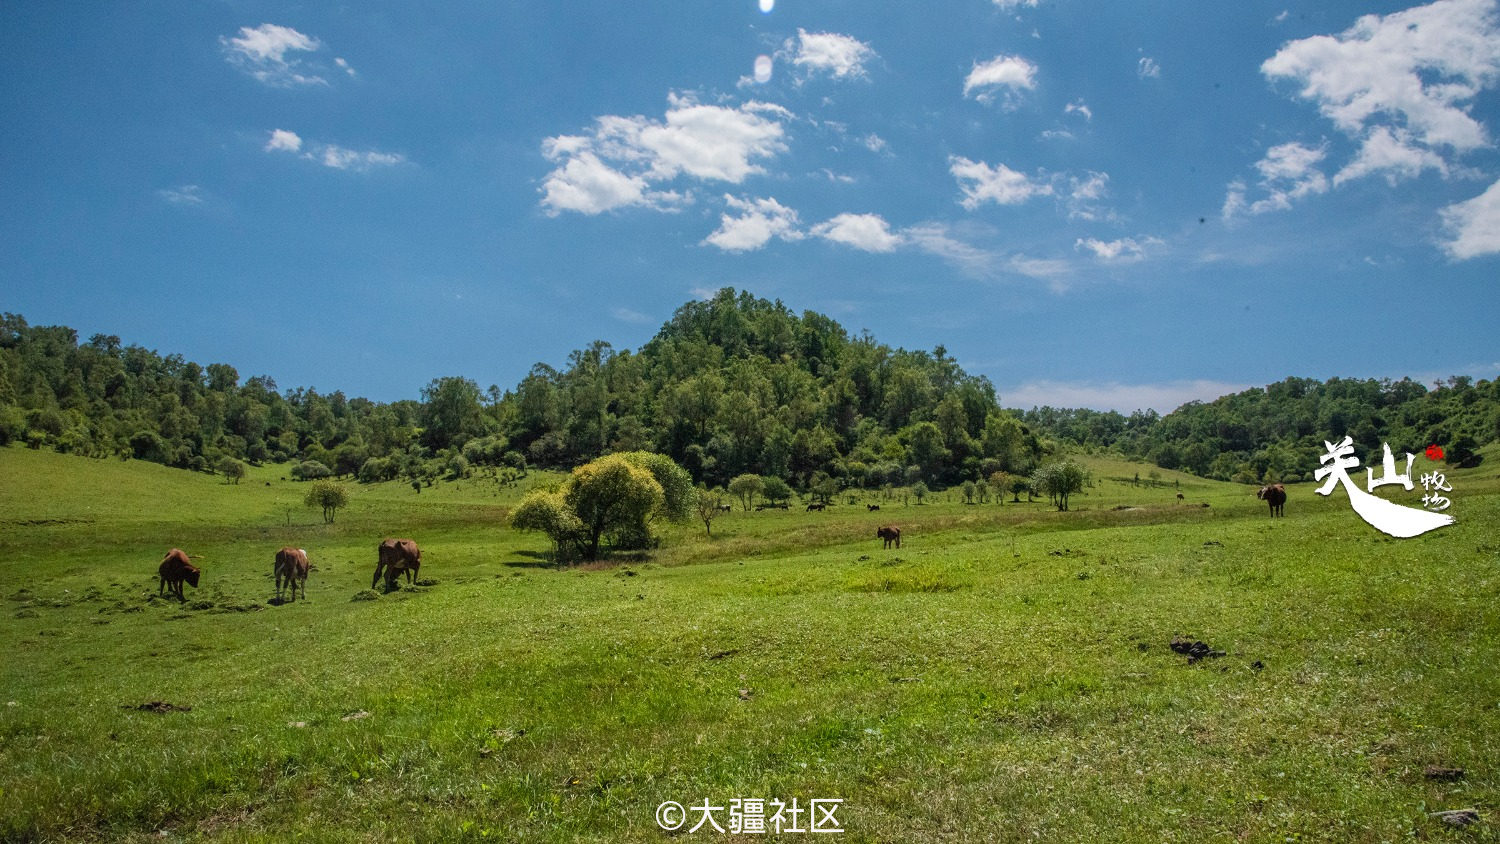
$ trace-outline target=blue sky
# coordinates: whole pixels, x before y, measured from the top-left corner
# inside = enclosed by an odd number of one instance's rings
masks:
[[[3,4],[0,17],[0,309],[131,342],[303,386],[384,400],[415,397],[431,378],[456,374],[510,388],[539,360],[557,366],[595,338],[636,349],[685,301],[728,285],[831,316],[894,346],[948,349],[966,369],[992,378],[1006,406],[1172,407],[1286,377],[1497,377],[1500,304],[1500,0],[1446,0],[1426,5],[1381,2],[1101,3],[1084,0],[782,1],[576,2],[291,4],[273,3]]]

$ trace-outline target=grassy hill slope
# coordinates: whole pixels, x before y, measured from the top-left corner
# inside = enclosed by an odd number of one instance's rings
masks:
[[[1045,504],[842,502],[830,513],[735,511],[716,520],[711,541],[699,525],[673,526],[652,560],[556,572],[544,559],[545,540],[505,529],[502,516],[520,492],[475,480],[415,492],[398,484],[363,486],[329,527],[275,467],[257,469],[240,484],[150,465],[0,448],[0,543],[8,596],[0,623],[0,840],[262,840],[662,840],[653,813],[663,800],[728,807],[731,798],[838,798],[848,840],[1273,840],[1379,841],[1410,837],[1480,841],[1500,810],[1500,541],[1500,454],[1477,469],[1450,472],[1457,525],[1414,540],[1392,541],[1360,522],[1344,501],[1294,486],[1286,518],[1272,521],[1248,488],[1164,472],[1159,486],[1136,486],[1149,467],[1089,458],[1096,483],[1063,514]],[[423,544],[426,585],[365,601],[377,541],[406,534]],[[307,602],[271,607],[271,554],[283,543],[307,548],[315,566]],[[183,605],[156,597],[155,564],[172,544],[203,556],[204,582]],[[1428,812],[1473,806],[1486,818],[1478,830],[1449,831]],[[1192,664],[1167,647],[1179,633],[1227,653]],[[900,524],[904,547],[882,550],[874,526]],[[1428,764],[1465,768],[1457,782],[1424,778]],[[190,711],[140,710],[155,701]]]

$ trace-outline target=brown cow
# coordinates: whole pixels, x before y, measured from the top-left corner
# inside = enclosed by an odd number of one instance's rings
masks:
[[[888,525],[877,528],[877,538],[884,540],[884,548],[891,548],[893,543],[895,547],[899,549],[901,545],[900,529],[893,525]]]
[[[416,543],[409,539],[397,539],[389,538],[382,541],[378,550],[379,558],[372,582],[371,588],[373,589],[384,571],[387,592],[394,589],[399,575],[405,571],[408,583],[413,583],[421,563],[421,553]]]
[[[185,601],[182,584],[185,581],[196,589],[199,583],[200,569],[189,562],[193,558],[181,550],[173,547],[159,564],[159,595],[170,587],[171,593],[177,596],[180,601]]]
[[[1283,509],[1287,496],[1284,486],[1280,484],[1273,484],[1261,488],[1257,493],[1257,498],[1268,502],[1271,517],[1284,516]]]
[[[276,552],[273,572],[275,577],[277,601],[281,601],[284,585],[291,585],[291,602],[295,602],[299,582],[305,599],[306,598],[305,585],[309,569],[308,559],[304,549],[285,547]]]

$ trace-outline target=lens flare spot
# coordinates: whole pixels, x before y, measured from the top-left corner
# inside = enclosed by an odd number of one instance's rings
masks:
[[[770,13],[773,9],[775,4],[775,0],[759,0],[759,8],[762,13]]]
[[[754,63],[754,78],[757,83],[766,83],[771,79],[773,64],[772,59],[768,56],[762,55],[757,57]]]

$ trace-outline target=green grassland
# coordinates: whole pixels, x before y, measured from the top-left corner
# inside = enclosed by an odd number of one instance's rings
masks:
[[[1292,486],[1284,520],[1272,520],[1248,488],[1165,471],[1157,485],[1133,482],[1144,465],[1086,457],[1095,482],[1061,514],[1043,502],[970,505],[941,493],[922,506],[868,496],[825,512],[734,510],[713,523],[665,526],[662,547],[648,557],[560,570],[549,565],[545,537],[508,530],[505,513],[543,473],[506,488],[482,477],[416,491],[398,483],[352,486],[352,503],[327,526],[280,467],[257,467],[239,484],[159,466],[0,448],[0,595],[0,841],[661,841],[654,810],[664,800],[726,807],[731,798],[837,798],[846,841],[1496,841],[1500,815],[1500,450],[1474,470],[1448,470],[1457,525],[1411,540],[1390,540],[1358,520],[1341,493],[1323,499],[1307,484]],[[409,535],[423,546],[422,585],[378,596],[368,593],[380,538]],[[306,601],[273,606],[272,555],[282,544],[307,548],[314,566]],[[156,564],[173,545],[202,556],[203,581],[182,603],[157,597]],[[1192,664],[1167,646],[1180,633],[1226,653]],[[1472,806],[1484,819],[1465,829],[1450,828],[1429,813]],[[901,526],[904,546],[886,551],[873,534],[882,523]],[[1466,770],[1456,781],[1424,777],[1429,764]],[[184,709],[142,711],[152,701]]]

